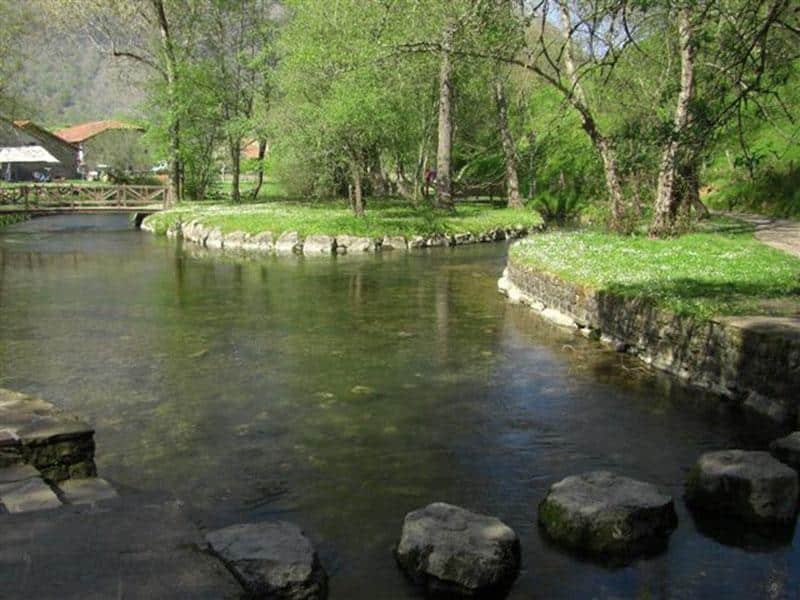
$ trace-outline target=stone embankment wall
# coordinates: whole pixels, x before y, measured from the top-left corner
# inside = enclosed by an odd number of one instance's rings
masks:
[[[509,258],[509,264],[498,284],[500,290],[513,301],[527,305],[551,321],[612,345],[618,350],[634,354],[647,363],[678,376],[691,384],[705,388],[741,403],[745,410],[776,424],[788,427],[796,422],[800,400],[800,318],[728,317],[707,319],[679,316],[659,308],[646,299],[629,298],[567,282],[558,277],[518,264]]]
[[[466,245],[485,242],[492,242],[523,237],[529,233],[529,228],[522,226],[505,229],[496,229],[479,234],[466,232],[448,235],[416,236],[409,238],[401,236],[387,236],[378,238],[343,235],[338,236],[314,235],[303,238],[296,232],[285,232],[278,237],[267,231],[253,235],[238,231],[223,234],[219,228],[207,226],[197,221],[191,221],[187,223],[179,223],[167,231],[167,237],[181,237],[185,240],[209,248],[271,253],[282,255],[301,254],[308,256],[371,252],[390,250],[403,250]],[[152,232],[146,221],[141,228]]]

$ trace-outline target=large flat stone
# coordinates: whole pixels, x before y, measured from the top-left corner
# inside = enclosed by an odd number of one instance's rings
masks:
[[[327,578],[311,543],[297,526],[286,522],[261,522],[235,525],[209,533],[206,538],[213,552],[223,560],[254,598],[297,600],[313,600],[326,597],[327,591]]]
[[[102,478],[93,477],[82,479],[72,479],[62,482],[59,487],[63,497],[68,504],[95,504],[99,502],[113,499],[119,496],[112,485]]]
[[[707,453],[702,455],[690,473],[686,486],[686,498],[688,503],[698,509],[759,524],[787,523],[793,521],[797,510],[798,492],[798,475],[794,470],[775,459],[768,452],[738,450],[734,449]]]
[[[406,515],[400,540],[395,555],[399,565],[413,581],[426,587],[428,592],[468,597],[493,593],[501,593],[513,583],[517,576],[520,564],[520,546],[518,538],[514,531],[497,518],[475,513],[460,507],[444,503],[434,503]]]
[[[0,546],[0,597],[45,600],[107,600],[113,598],[132,600],[213,600],[241,598],[242,588],[221,562],[203,552],[204,542],[196,527],[189,522],[178,503],[155,497],[126,496],[103,504],[101,509],[87,505],[65,506],[56,511],[0,516],[0,527],[3,542]]]
[[[15,514],[59,508],[62,504],[51,488],[41,478],[37,477],[14,482],[0,484],[0,502],[5,508],[8,513]]]
[[[552,485],[539,507],[539,522],[553,540],[573,550],[588,553],[605,558],[611,556],[631,556],[654,549],[660,549],[669,534],[677,526],[677,519],[672,498],[662,493],[652,484],[617,475],[606,471],[595,471],[566,478]]]

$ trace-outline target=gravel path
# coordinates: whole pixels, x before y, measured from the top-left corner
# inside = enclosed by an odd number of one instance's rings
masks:
[[[730,216],[740,219],[755,226],[755,234],[756,238],[768,245],[796,256],[800,257],[800,222],[772,218],[758,215],[737,213]]]

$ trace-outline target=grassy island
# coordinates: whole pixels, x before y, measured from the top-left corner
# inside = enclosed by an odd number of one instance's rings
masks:
[[[269,231],[277,236],[284,232],[295,231],[301,236],[318,235],[343,235],[377,237],[388,236],[428,236],[438,234],[479,233],[522,226],[529,229],[541,225],[542,218],[536,211],[521,209],[495,208],[487,204],[458,205],[453,212],[438,211],[426,206],[415,207],[406,203],[378,200],[370,202],[369,209],[363,217],[355,217],[345,202],[311,203],[277,201],[260,204],[242,205],[193,204],[180,206],[148,217],[147,223],[158,233],[164,233],[175,223],[196,220],[207,226],[218,227],[224,234],[236,231],[252,234]]]
[[[763,315],[786,316],[800,313],[800,259],[767,246],[755,239],[749,225],[716,219],[706,230],[666,240],[638,236],[622,236],[594,231],[556,232],[533,236],[514,245],[511,250],[511,261],[555,275],[566,281],[626,297],[651,298],[657,305],[678,314],[703,317],[730,315]]]

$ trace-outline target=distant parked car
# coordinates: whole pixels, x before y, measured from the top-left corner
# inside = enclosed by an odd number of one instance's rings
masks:
[[[162,161],[154,165],[151,169],[152,174],[161,174],[169,172],[169,166],[167,161]]]
[[[51,181],[50,169],[46,168],[41,171],[34,171],[32,175],[34,180],[38,183],[45,183]]]

